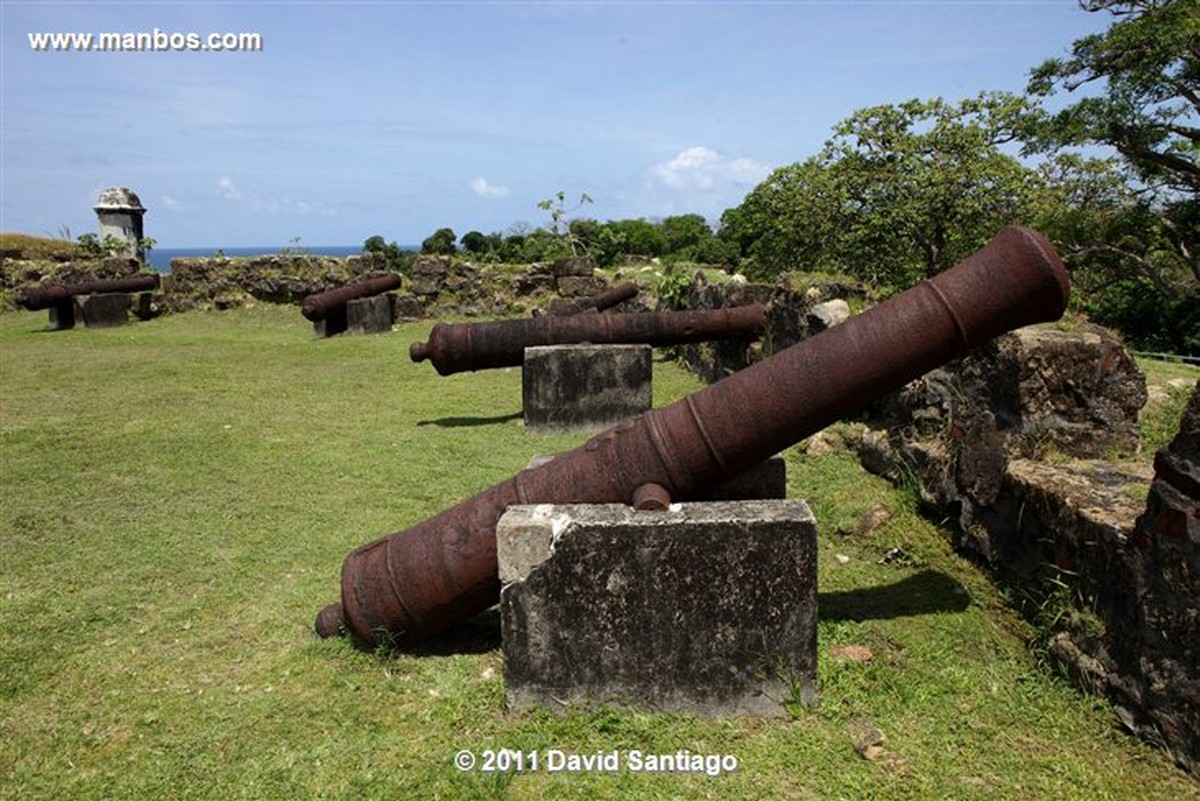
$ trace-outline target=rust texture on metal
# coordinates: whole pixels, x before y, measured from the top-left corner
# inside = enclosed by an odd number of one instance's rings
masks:
[[[66,301],[75,296],[82,295],[113,293],[130,293],[152,291],[159,287],[160,279],[159,274],[140,274],[120,279],[96,280],[71,284],[53,284],[27,290],[19,297],[19,302],[26,310],[35,311],[50,308]]]
[[[410,356],[415,363],[429,359],[440,374],[447,375],[459,372],[522,365],[525,347],[570,344],[645,344],[660,346],[724,339],[756,339],[766,328],[766,310],[760,303],[708,311],[698,311],[556,316],[477,323],[434,324],[428,342],[414,342],[410,348]]]
[[[594,310],[600,312],[604,311],[637,296],[639,292],[638,285],[631,283],[626,283],[596,295],[585,298],[559,311],[552,311],[548,313],[552,316],[570,316]]]
[[[671,506],[671,498],[666,488],[659,484],[652,482],[648,482],[637,487],[632,494],[629,504],[639,511],[665,511]]]
[[[662,486],[672,499],[686,500],[868,404],[873,400],[1008,330],[1062,316],[1070,286],[1061,261],[1046,238],[1028,229],[1009,226],[980,251],[953,268],[840,324],[663,408],[630,418],[578,447],[504,481],[422,523],[355,549],[342,563],[341,602],[323,610],[317,628],[324,636],[345,630],[362,646],[374,646],[383,638],[405,647],[451,627],[497,603],[499,590],[495,529],[500,516],[510,504],[630,502],[636,489],[651,482]]]
[[[322,320],[336,309],[345,305],[348,301],[378,295],[401,287],[401,278],[396,273],[374,277],[323,292],[310,295],[302,300],[301,310],[304,317],[313,322],[318,322]]]

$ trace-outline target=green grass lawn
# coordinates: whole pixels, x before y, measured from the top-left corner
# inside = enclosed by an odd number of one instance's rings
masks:
[[[1200,788],[1164,755],[1122,734],[1104,703],[1075,691],[1038,666],[1023,646],[1030,633],[985,576],[949,549],[950,535],[913,513],[903,494],[862,471],[850,454],[788,451],[790,496],[809,499],[820,531],[820,703],[788,720],[709,720],[626,711],[506,714],[497,615],[483,615],[458,634],[414,654],[369,654],[313,634],[313,615],[337,596],[341,560],[351,548],[424,519],[522,469],[532,455],[577,446],[581,437],[528,435],[522,429],[519,369],[444,377],[407,359],[408,342],[424,338],[429,324],[411,325],[387,335],[316,340],[296,309],[266,306],[242,311],[178,315],[116,329],[44,333],[45,314],[0,314],[0,797],[16,799],[453,798],[987,798],[1115,799],[1200,797]],[[459,772],[455,752],[500,748],[594,753],[613,749],[734,755],[739,770],[721,776]],[[700,385],[671,363],[655,362],[656,406]],[[887,738],[870,761],[853,746],[872,727]],[[870,661],[838,661],[835,646],[869,647]],[[870,514],[887,520],[874,529],[860,523]],[[884,553],[899,546],[904,556],[883,562]]]

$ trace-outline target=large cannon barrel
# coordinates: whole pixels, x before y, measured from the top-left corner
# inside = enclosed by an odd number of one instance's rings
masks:
[[[107,280],[96,280],[70,284],[52,284],[27,290],[22,293],[18,301],[26,310],[35,311],[50,308],[78,295],[109,293],[129,293],[151,291],[159,288],[160,280],[159,274],[140,274],[124,278]]]
[[[550,311],[551,316],[569,316],[593,310],[602,311],[615,306],[626,300],[631,299],[639,294],[639,287],[632,283],[625,283],[601,293],[584,298],[557,311]]]
[[[429,359],[440,374],[447,375],[459,372],[522,365],[525,347],[579,343],[602,344],[645,344],[660,346],[722,339],[757,338],[766,328],[765,308],[759,304],[704,311],[555,316],[474,323],[434,324],[427,342],[412,343],[409,354],[415,363]]]
[[[302,300],[301,309],[303,316],[313,322],[319,322],[337,308],[345,305],[348,301],[378,295],[391,290],[398,289],[401,285],[400,275],[389,274],[363,280],[330,290],[309,295]]]
[[[358,643],[370,647],[385,638],[400,645],[411,644],[453,626],[497,602],[499,590],[495,529],[501,514],[510,504],[630,502],[636,490],[650,484],[660,485],[675,499],[684,500],[772,455],[915,378],[1008,330],[1061,316],[1070,294],[1068,275],[1050,243],[1037,232],[1010,226],[964,262],[836,326],[663,408],[635,416],[543,464],[527,470],[411,528],[360,547],[346,556],[341,575],[341,601],[320,612],[315,628],[324,637],[347,629]]]

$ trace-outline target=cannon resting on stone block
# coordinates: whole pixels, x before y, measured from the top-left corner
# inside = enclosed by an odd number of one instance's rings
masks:
[[[342,565],[340,601],[323,609],[315,620],[318,634],[326,637],[347,631],[360,646],[372,647],[384,639],[403,647],[450,628],[497,603],[500,589],[495,528],[507,506],[547,503],[631,503],[636,494],[684,500],[744,470],[929,371],[1011,329],[1060,317],[1068,302],[1069,278],[1053,247],[1041,234],[1019,227],[1007,227],[980,251],[956,266],[842,323],[665,407],[632,417],[541,465],[529,469],[409,529],[384,537],[350,552]]]
[[[402,285],[400,275],[388,274],[370,278],[330,290],[309,295],[302,301],[301,310],[304,317],[314,323],[314,329],[319,335],[328,336],[343,332],[352,327],[367,333],[390,329],[392,322],[392,313],[390,299],[377,297]]]
[[[142,274],[119,279],[98,280],[69,284],[52,284],[24,291],[18,299],[19,304],[29,311],[48,309],[70,301],[77,296],[98,294],[131,293],[152,291],[158,288],[160,284],[159,274]]]
[[[601,312],[618,305],[637,296],[640,288],[634,283],[625,283],[604,292],[571,303],[567,303],[557,308],[552,307],[545,313],[554,316],[570,316],[593,311]],[[534,310],[533,316],[538,317],[543,313],[538,310]]]
[[[766,329],[766,312],[761,303],[709,311],[691,311],[593,315],[545,316],[521,320],[506,320],[478,323],[434,324],[427,342],[412,343],[409,355],[414,362],[430,360],[439,374],[448,375],[460,372],[522,365],[525,348],[552,345],[581,344],[644,344],[662,346],[725,339],[756,339]]]

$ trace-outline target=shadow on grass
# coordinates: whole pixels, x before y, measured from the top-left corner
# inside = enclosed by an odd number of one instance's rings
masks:
[[[409,648],[404,648],[405,653],[416,656],[444,656],[468,654],[481,654],[499,649],[502,645],[499,606],[491,608],[444,632]]]
[[[819,618],[823,620],[853,620],[884,619],[938,613],[964,611],[970,604],[969,594],[962,584],[946,574],[931,570],[926,570],[894,583],[845,591],[818,593]],[[499,649],[502,644],[499,607],[495,606],[442,633],[413,646],[397,649],[413,656],[444,656],[487,653]]]
[[[823,620],[844,620],[859,621],[871,619],[886,619],[944,612],[961,612],[970,605],[969,594],[960,582],[945,574],[934,570],[925,570],[894,583],[851,590],[818,593],[819,618]]]
[[[436,425],[440,427],[466,427],[501,424],[524,417],[522,410],[510,414],[491,417],[449,417],[418,421],[416,425],[421,426]]]

